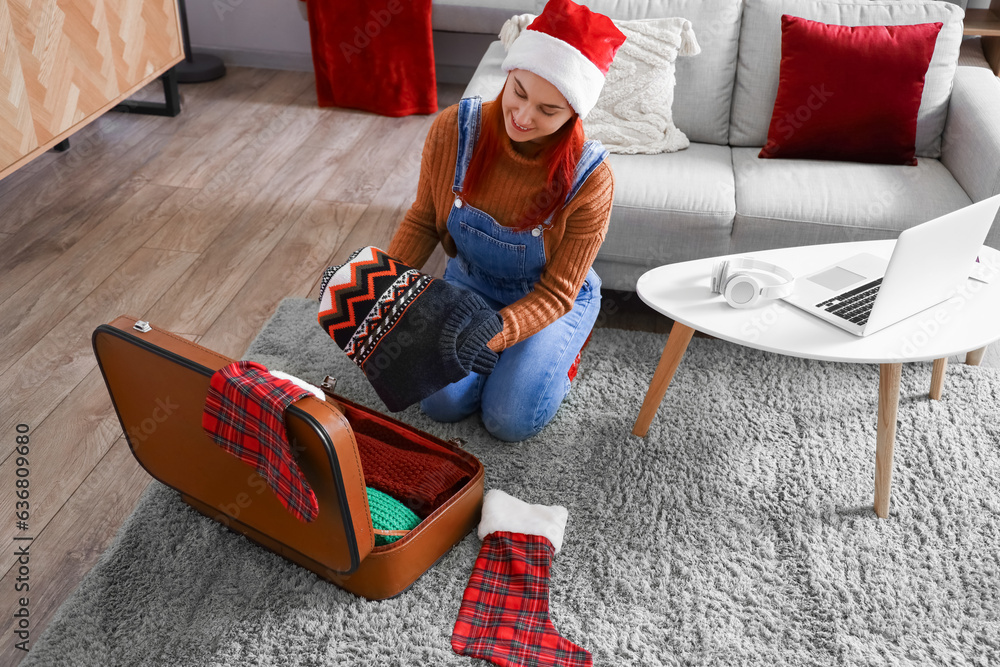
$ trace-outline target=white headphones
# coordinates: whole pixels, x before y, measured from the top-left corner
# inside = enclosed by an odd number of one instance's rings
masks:
[[[794,291],[795,277],[787,270],[773,264],[748,258],[719,261],[714,265],[711,278],[712,293],[723,294],[727,302],[734,308],[750,308],[756,306],[761,300],[782,298],[790,295]],[[770,284],[762,281],[764,275],[771,279]]]

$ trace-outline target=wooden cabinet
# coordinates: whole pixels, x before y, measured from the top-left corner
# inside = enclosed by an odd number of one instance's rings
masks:
[[[971,9],[966,11],[964,35],[982,35],[982,42],[984,53],[994,73],[1000,76],[1000,0],[992,0],[990,7],[986,9]]]
[[[0,0],[0,179],[19,168],[164,73],[184,57],[176,0]]]

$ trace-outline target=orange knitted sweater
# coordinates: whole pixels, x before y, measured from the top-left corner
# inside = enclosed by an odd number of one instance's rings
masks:
[[[529,337],[571,310],[585,278],[606,235],[613,198],[613,175],[610,167],[605,160],[590,176],[574,197],[543,234],[547,262],[539,280],[529,294],[501,310],[504,328],[488,345],[499,351]],[[449,257],[455,257],[457,249],[445,225],[456,196],[452,191],[458,147],[458,104],[442,110],[433,123],[424,144],[416,200],[406,214],[388,249],[388,254],[415,268],[421,268],[440,242]],[[491,167],[487,181],[469,204],[490,215],[501,225],[515,226],[522,214],[543,191],[546,180],[546,166],[541,159],[527,157],[516,151],[510,141],[503,141],[504,150]],[[484,108],[497,102],[484,102]]]

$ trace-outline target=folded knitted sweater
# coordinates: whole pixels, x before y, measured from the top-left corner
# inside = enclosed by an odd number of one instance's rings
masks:
[[[444,456],[409,448],[405,442],[394,445],[376,437],[355,431],[355,438],[367,486],[371,487],[394,497],[419,516],[425,518],[452,496],[469,480],[469,474],[461,469],[454,460]]]
[[[335,342],[359,366],[389,411],[400,411],[473,372],[485,374],[491,373],[499,356],[486,345],[503,327],[502,318],[479,295],[417,271],[371,245],[355,251],[344,265],[327,268],[322,280],[318,321]]]

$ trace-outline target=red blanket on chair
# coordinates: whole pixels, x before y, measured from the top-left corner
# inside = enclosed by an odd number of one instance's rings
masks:
[[[362,109],[388,116],[434,113],[438,110],[431,22],[431,0],[307,0],[308,12],[318,100],[319,105]]]

